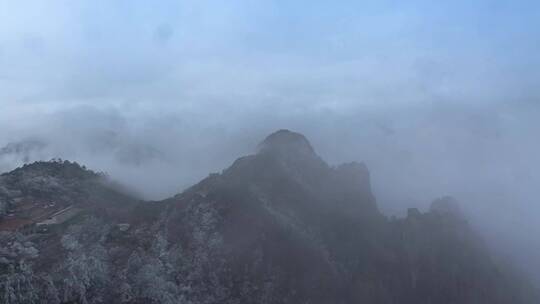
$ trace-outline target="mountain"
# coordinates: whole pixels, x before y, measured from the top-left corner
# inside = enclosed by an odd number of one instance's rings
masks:
[[[156,148],[131,138],[126,138],[112,131],[108,132],[100,132],[90,137],[91,138],[81,137],[86,140],[71,142],[70,144],[92,155],[99,155],[110,158],[117,162],[123,166],[141,166],[148,163],[155,162],[168,162],[167,156]],[[67,143],[49,138],[33,138],[24,140],[11,142],[0,148],[0,172],[6,171],[20,164],[28,164],[40,159],[45,159],[53,157],[65,157],[66,155],[84,157],[80,152],[67,152],[61,153],[57,152]]]
[[[109,180],[104,174],[91,171],[75,162],[63,161],[58,159],[48,162],[41,161],[25,165],[8,173],[0,174],[0,216],[7,217],[0,224],[0,228],[8,221],[10,216],[18,219],[25,218],[30,222],[34,222],[43,217],[67,207],[74,206],[87,209],[105,209],[124,213],[126,207],[136,201],[132,196],[127,194],[129,191]]]
[[[34,159],[38,159],[43,156],[44,152],[48,146],[47,142],[37,139],[28,139],[15,142],[11,142],[0,148],[0,172],[7,170],[6,167],[12,169],[18,164],[27,163]]]
[[[496,261],[470,227],[457,202],[449,196],[434,201],[430,210],[424,213],[410,208],[406,218],[388,218],[379,211],[371,189],[369,172],[365,164],[353,162],[333,167],[322,161],[304,135],[282,129],[270,135],[258,146],[255,154],[239,158],[223,172],[212,174],[187,190],[171,198],[157,202],[137,201],[126,191],[103,176],[70,162],[43,162],[25,166],[0,176],[0,199],[6,206],[0,226],[7,221],[27,219],[23,226],[6,226],[0,234],[0,300],[5,303],[247,303],[438,303],[539,303],[539,294],[523,277]],[[52,203],[62,206],[47,212],[47,219],[28,216]]]

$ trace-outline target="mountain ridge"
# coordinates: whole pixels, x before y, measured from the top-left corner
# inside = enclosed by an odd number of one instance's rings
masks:
[[[46,231],[0,232],[0,300],[9,303],[97,303],[359,303],[449,303],[537,303],[538,294],[526,281],[496,264],[482,242],[472,230],[453,199],[447,196],[435,201],[431,210],[423,213],[411,208],[406,218],[390,219],[379,211],[371,189],[369,171],[364,164],[354,162],[332,167],[321,159],[304,135],[281,129],[263,140],[254,154],[240,158],[220,173],[213,174],[176,196],[158,202],[143,202],[128,197],[108,186],[79,202],[73,197],[69,200],[85,211],[51,227]],[[74,168],[72,163],[58,163],[51,166]],[[33,166],[8,173],[22,175]],[[74,172],[87,172],[81,167]],[[120,205],[126,210],[116,212]]]

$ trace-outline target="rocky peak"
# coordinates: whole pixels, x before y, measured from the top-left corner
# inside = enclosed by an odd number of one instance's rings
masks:
[[[285,155],[315,155],[315,151],[309,142],[304,135],[284,129],[275,132],[266,137],[266,138],[258,147],[259,153],[271,153]]]
[[[351,162],[336,167],[332,167],[319,157],[307,139],[301,134],[286,130],[280,130],[271,134],[260,144],[258,153],[238,159],[230,168],[226,169],[221,177],[223,183],[233,183],[240,189],[257,189],[255,197],[272,198],[266,200],[267,205],[284,207],[290,213],[295,213],[297,217],[301,218],[319,208],[320,214],[336,213],[341,215],[345,213],[353,217],[367,216],[380,217],[371,189],[369,171],[363,163]]]

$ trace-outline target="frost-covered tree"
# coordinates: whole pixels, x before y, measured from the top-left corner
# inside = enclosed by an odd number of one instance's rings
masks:
[[[23,261],[21,261],[16,265],[10,265],[8,273],[0,276],[0,300],[6,304],[29,304],[38,303],[39,295],[39,290],[38,286],[35,286],[36,278],[32,270],[31,266]]]
[[[59,265],[58,270],[58,276],[61,280],[62,301],[66,302],[71,301],[77,301],[84,304],[89,303],[99,303],[103,302],[105,291],[109,282],[109,268],[108,253],[103,244],[110,227],[94,218],[91,218],[79,225],[71,226],[61,240],[61,244],[68,253],[64,262]]]

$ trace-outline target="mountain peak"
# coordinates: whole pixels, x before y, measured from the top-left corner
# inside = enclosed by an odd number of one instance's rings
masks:
[[[260,143],[258,147],[259,153],[268,152],[274,153],[297,154],[306,154],[304,155],[314,154],[315,152],[309,141],[302,134],[285,129],[281,129],[273,133],[266,137],[264,141]]]

